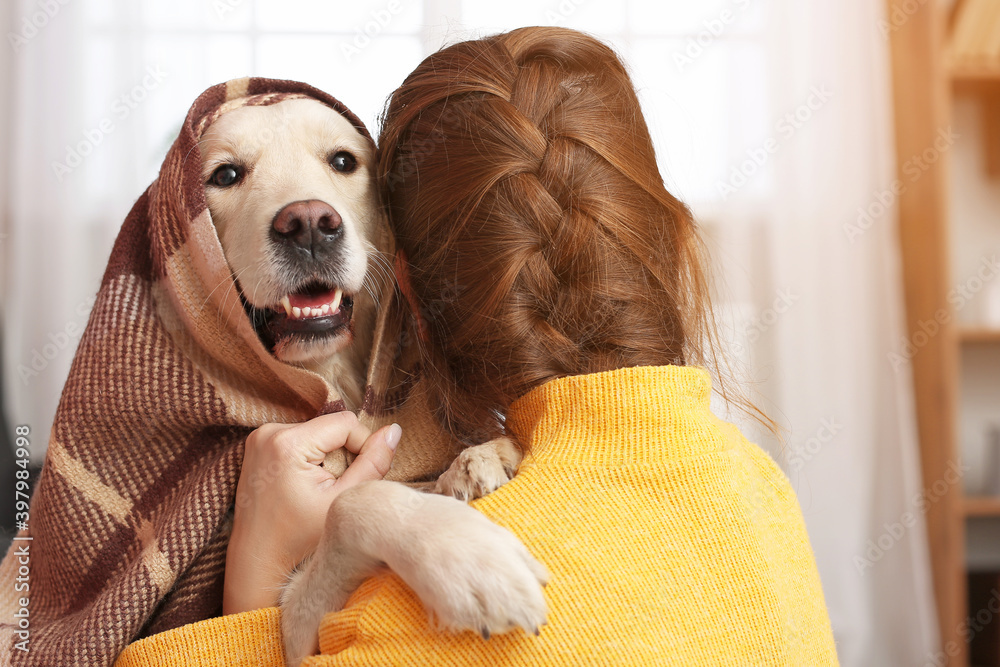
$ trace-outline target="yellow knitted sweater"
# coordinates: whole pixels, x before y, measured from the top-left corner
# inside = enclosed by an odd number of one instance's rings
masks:
[[[321,654],[304,662],[311,667],[353,665],[705,665],[819,667],[838,663],[818,574],[796,497],[784,474],[762,450],[745,440],[735,427],[719,420],[709,411],[710,381],[705,370],[672,366],[631,368],[552,381],[530,392],[511,407],[506,424],[530,450],[514,480],[474,504],[480,511],[517,534],[552,575],[545,592],[550,618],[538,637],[519,631],[485,640],[471,632],[454,635],[434,632],[416,596],[394,575],[388,572],[364,583],[341,612],[327,615],[320,629]],[[117,666],[217,664],[281,665],[273,655],[278,616],[271,609],[195,624],[136,642],[123,654]],[[260,658],[251,664],[232,661],[234,641]]]

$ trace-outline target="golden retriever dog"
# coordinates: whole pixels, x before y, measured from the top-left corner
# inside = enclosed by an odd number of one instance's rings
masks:
[[[208,206],[247,313],[260,339],[278,359],[318,372],[339,389],[349,410],[361,407],[377,304],[370,284],[380,255],[373,242],[382,219],[373,182],[374,145],[336,111],[313,99],[289,99],[267,106],[244,106],[226,112],[213,123],[202,140],[202,166]],[[441,625],[452,630],[471,629],[486,636],[520,627],[535,633],[546,617],[546,604],[541,591],[548,574],[514,536],[455,498],[428,494],[393,481],[364,483],[340,495],[331,507],[320,549],[293,575],[281,598],[287,661],[293,666],[317,649],[317,628],[324,613],[341,608],[357,585],[381,566],[392,568],[419,596]],[[484,495],[507,481],[520,462],[520,451],[502,438],[463,451],[434,487],[434,491],[464,499]],[[406,458],[397,454],[392,473],[393,479],[409,480]]]
[[[365,281],[369,271],[369,258],[378,252],[370,241],[379,222],[371,174],[374,147],[342,115],[313,99],[290,99],[268,106],[245,106],[224,113],[207,131],[202,144],[202,169],[206,187],[206,199],[224,251],[248,313],[261,340],[282,361],[299,364],[326,376],[340,390],[349,409],[360,408],[376,307]]]

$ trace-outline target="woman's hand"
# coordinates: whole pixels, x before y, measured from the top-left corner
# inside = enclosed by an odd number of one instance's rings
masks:
[[[371,433],[352,412],[345,411],[318,417],[300,424],[265,424],[247,437],[244,459],[237,490],[233,529],[226,560],[223,614],[229,614],[276,605],[281,589],[292,569],[316,547],[321,536],[329,507],[337,495],[363,481],[382,479],[388,471],[401,434],[400,426],[394,424]],[[343,446],[358,456],[338,480],[321,466],[327,453]]]

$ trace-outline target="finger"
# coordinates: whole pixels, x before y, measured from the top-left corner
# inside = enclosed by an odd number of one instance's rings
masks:
[[[392,424],[377,431],[368,438],[360,450],[358,458],[353,461],[344,473],[337,481],[335,485],[339,492],[361,482],[382,479],[389,471],[396,448],[401,437],[401,429],[398,424]]]
[[[248,449],[252,449],[260,443],[266,442],[279,432],[293,428],[296,424],[269,423],[265,423],[253,430],[248,436],[246,440],[246,445]]]
[[[319,416],[306,422],[295,425],[281,435],[295,443],[297,448],[304,452],[308,462],[317,465],[322,463],[326,454],[343,446],[353,452],[359,452],[365,441],[370,435],[370,429],[359,422],[356,415],[348,410]]]

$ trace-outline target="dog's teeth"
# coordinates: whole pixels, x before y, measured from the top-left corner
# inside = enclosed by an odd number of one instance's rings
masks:
[[[336,289],[333,300],[329,303],[316,306],[303,306],[305,307],[292,306],[290,302],[290,297],[286,296],[281,299],[280,304],[289,318],[296,319],[325,316],[336,312],[339,307],[342,300],[343,293],[341,289]]]

